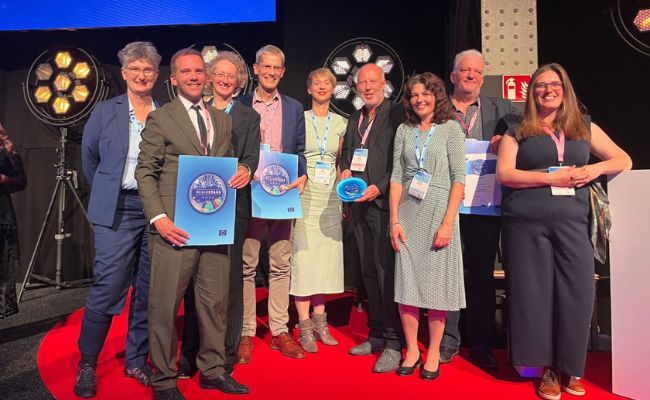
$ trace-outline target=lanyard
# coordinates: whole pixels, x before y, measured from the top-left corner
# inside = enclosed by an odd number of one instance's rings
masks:
[[[375,118],[371,119],[363,135],[361,133],[361,126],[363,118],[363,114],[361,114],[359,119],[358,122],[358,133],[361,138],[362,138],[361,143],[361,148],[365,147],[364,146],[375,119]]]
[[[474,126],[480,112],[480,98],[477,98],[477,109],[476,111],[470,120],[470,122],[468,126],[465,121],[458,115],[458,112],[454,112],[454,114],[456,118],[461,125],[464,130],[465,130],[466,136],[469,136],[471,131]],[[469,106],[468,109],[469,111]]]
[[[545,126],[544,130],[551,138],[555,143],[558,155],[558,162],[560,166],[564,163],[565,142],[565,134],[564,130],[559,130],[559,139],[550,128]]]
[[[313,110],[310,111],[311,115],[312,121],[316,135],[316,139],[320,152],[321,161],[322,161],[326,148],[327,141],[329,133],[331,121],[331,112],[328,111],[325,131],[322,143],[320,142],[316,120]]]
[[[228,114],[229,114],[234,104],[234,100],[231,99],[228,105],[224,110],[225,113]]]
[[[136,119],[134,111],[133,113],[133,110],[130,114],[129,118],[130,122],[135,130],[136,134],[140,136],[143,129],[144,129],[145,125]]]
[[[436,124],[432,124],[431,128],[429,130],[423,146],[421,152],[419,147],[420,137],[420,132],[418,127],[416,126],[413,130],[415,142],[415,149],[416,157],[420,170],[424,170],[424,164],[427,148],[436,127]]]

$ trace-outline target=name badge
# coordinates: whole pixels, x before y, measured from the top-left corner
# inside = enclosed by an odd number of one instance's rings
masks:
[[[364,171],[367,163],[368,155],[368,149],[362,148],[355,149],[350,168],[351,171],[360,172]]]
[[[412,196],[421,200],[425,198],[429,185],[431,179],[431,175],[421,170],[416,172],[410,183],[408,193]]]
[[[266,144],[262,143],[260,145],[260,151],[271,151],[270,144]]]
[[[572,187],[563,187],[551,186],[551,192],[553,196],[574,196],[575,194],[575,189]],[[565,168],[569,168],[565,166],[556,166],[552,167],[548,167],[548,172],[551,173],[559,170]]]
[[[331,172],[333,163],[329,162],[321,161],[317,161],[315,165],[315,175],[314,180],[316,183],[330,185]]]

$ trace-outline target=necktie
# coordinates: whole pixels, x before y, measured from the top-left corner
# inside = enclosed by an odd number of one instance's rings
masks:
[[[200,107],[198,105],[194,105],[190,108],[194,109],[197,115],[197,118],[199,129],[201,143],[204,149],[206,156],[210,150],[208,140],[207,129],[204,121],[201,115],[200,111]]]

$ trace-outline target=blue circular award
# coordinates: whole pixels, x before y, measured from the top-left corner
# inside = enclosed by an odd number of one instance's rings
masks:
[[[212,173],[203,173],[194,179],[191,184],[188,191],[189,201],[194,210],[203,214],[210,214],[219,210],[225,202],[227,195],[227,190],[225,182],[219,175]]]
[[[260,175],[259,181],[264,191],[273,196],[280,196],[286,192],[285,186],[290,184],[290,177],[288,171],[280,165],[276,164],[270,164],[264,168]]]
[[[339,182],[336,187],[337,194],[340,199],[345,202],[351,202],[361,197],[363,193],[367,187],[367,183],[363,179],[355,177],[350,178],[346,179]]]

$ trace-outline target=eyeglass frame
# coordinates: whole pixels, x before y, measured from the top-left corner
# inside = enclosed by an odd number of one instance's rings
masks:
[[[128,67],[123,69],[126,71],[134,77],[136,77],[140,75],[140,73],[143,73],[145,77],[151,77],[155,74],[158,73],[158,69],[148,67],[146,68],[132,67]]]
[[[565,84],[561,81],[554,81],[550,82],[536,82],[533,86],[534,91],[537,92],[543,92],[547,90],[547,88],[549,88],[555,91],[558,91],[559,89],[563,89],[564,85]]]

